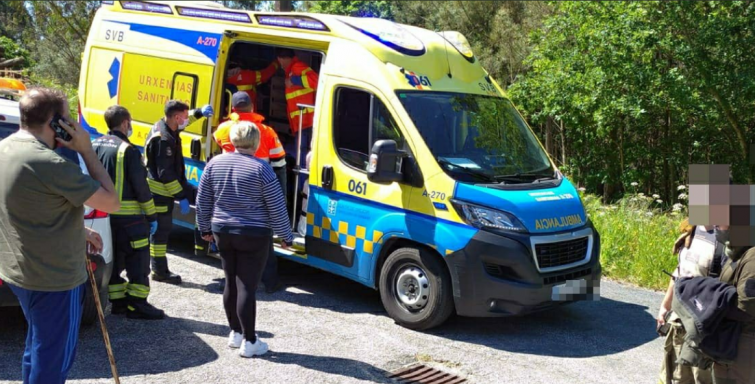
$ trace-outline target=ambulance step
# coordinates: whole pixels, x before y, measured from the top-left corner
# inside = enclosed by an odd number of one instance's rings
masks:
[[[291,247],[294,252],[298,254],[304,254],[305,252],[305,241],[304,237],[297,235],[294,236],[294,241],[292,247]],[[281,243],[281,239],[276,235],[272,237],[275,244],[279,245]]]

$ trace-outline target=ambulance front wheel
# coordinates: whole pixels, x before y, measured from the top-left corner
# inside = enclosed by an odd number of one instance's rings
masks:
[[[389,315],[400,325],[413,330],[425,330],[438,326],[447,320],[454,310],[451,281],[448,271],[440,258],[425,250],[413,248],[400,248],[389,255],[382,268],[379,286],[382,302]]]

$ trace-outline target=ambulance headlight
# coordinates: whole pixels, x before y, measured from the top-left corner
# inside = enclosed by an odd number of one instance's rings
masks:
[[[452,204],[458,213],[466,223],[476,228],[483,229],[494,229],[524,233],[528,231],[521,222],[513,215],[509,213],[460,201],[453,199]]]
[[[359,27],[342,20],[344,23],[357,30],[391,48],[402,53],[413,56],[419,56],[425,54],[425,47],[421,40],[412,34],[405,28],[398,24],[387,20],[375,18],[362,18],[359,22]]]
[[[441,37],[442,36],[452,45],[458,50],[460,54],[469,60],[473,60],[474,56],[471,46],[466,38],[460,32],[454,31],[445,31],[440,33]]]

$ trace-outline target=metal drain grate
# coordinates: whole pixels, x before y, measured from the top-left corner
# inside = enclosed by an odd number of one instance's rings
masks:
[[[434,384],[457,384],[466,382],[466,379],[422,364],[417,364],[398,369],[389,373],[388,377],[403,383]]]

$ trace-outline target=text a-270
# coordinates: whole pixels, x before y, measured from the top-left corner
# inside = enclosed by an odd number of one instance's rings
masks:
[[[426,189],[423,193],[423,197],[428,197],[432,200],[437,200],[442,201],[446,200],[446,194],[442,192],[434,191],[427,191]]]
[[[196,44],[199,45],[206,46],[210,46],[214,47],[217,46],[218,40],[217,38],[211,37],[207,37],[199,36]]]

